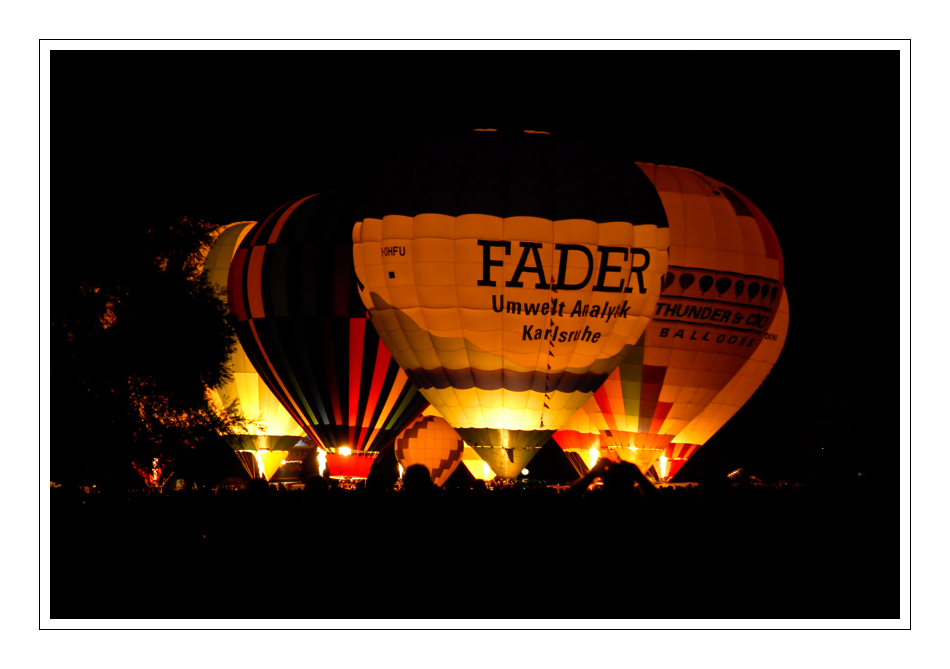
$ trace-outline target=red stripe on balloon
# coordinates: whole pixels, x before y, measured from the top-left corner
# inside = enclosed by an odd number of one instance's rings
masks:
[[[685,463],[685,460],[668,460],[667,464],[669,471],[667,478],[671,478],[676,475]]]
[[[290,215],[302,204],[317,194],[308,196],[295,202],[289,207],[286,209],[277,222],[268,239],[267,243],[272,244],[276,242],[279,234]]]
[[[380,339],[378,345],[375,364],[371,386],[366,408],[364,414],[363,427],[369,428],[373,427],[370,423],[381,394],[383,385],[391,358],[391,354]],[[365,430],[361,441],[360,448],[369,443],[366,438],[370,435],[370,430]],[[365,317],[358,320],[366,322]]]
[[[262,273],[264,252],[266,247],[262,246],[256,246],[251,249],[250,258],[247,267],[247,272],[244,282],[247,288],[247,292],[248,304],[251,318],[261,318],[265,317],[262,293]]]
[[[366,319],[350,319],[349,324],[349,389],[348,424],[350,432],[350,443],[353,444],[357,419],[363,351],[364,331],[367,321]]]
[[[248,318],[244,305],[244,296],[242,288],[243,282],[243,267],[248,253],[247,249],[241,249],[236,254],[232,260],[231,267],[231,271],[229,271],[227,288],[229,305],[233,314],[237,317],[239,321],[246,321]]]
[[[250,242],[250,246],[256,246],[263,232],[267,227],[269,223],[274,217],[279,212],[290,203],[286,203],[269,215],[262,224],[255,225],[254,235]]]
[[[606,423],[610,430],[617,430],[616,420],[608,397],[605,389],[602,385],[594,394],[595,401],[600,409]]]
[[[653,414],[653,419],[650,426],[649,432],[653,434],[659,434],[663,423],[665,420],[672,406],[672,403],[661,402],[657,402],[655,410]]]

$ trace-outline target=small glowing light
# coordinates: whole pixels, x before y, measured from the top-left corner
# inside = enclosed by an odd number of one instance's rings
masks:
[[[317,457],[318,461],[319,469],[319,475],[323,476],[326,469],[326,458],[327,454],[324,450],[320,450]]]
[[[260,478],[265,478],[265,468],[263,459],[262,455],[260,451],[255,451],[254,454],[258,464],[260,474]]]
[[[524,468],[526,469],[522,469],[521,473],[524,475],[528,475],[529,473],[528,469]]]
[[[667,474],[667,458],[668,457],[661,455],[659,459],[660,465],[660,474],[661,478],[666,478]]]
[[[398,464],[399,477],[400,479],[403,478],[404,470],[403,466],[400,464]]]
[[[487,479],[493,478],[491,469],[487,463],[483,461],[482,464],[484,477]]]
[[[589,449],[589,455],[590,459],[589,464],[589,468],[593,468],[598,458],[600,453],[598,449],[593,447]]]
[[[281,465],[286,465],[287,463],[287,461],[286,460],[282,460],[281,463]]]
[[[339,454],[344,456],[348,456],[352,453],[351,449],[347,446],[346,446],[339,448]]]

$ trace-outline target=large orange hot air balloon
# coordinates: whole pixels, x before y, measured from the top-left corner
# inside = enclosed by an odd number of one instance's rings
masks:
[[[237,401],[239,409],[250,422],[242,434],[233,435],[227,439],[251,477],[271,478],[305,432],[283,407],[254,368],[242,346],[238,344],[228,362],[233,377],[212,390],[213,399],[222,407]],[[257,222],[242,221],[226,226],[220,231],[205,258],[204,272],[210,283],[219,291],[224,299],[231,260],[240,242]]]
[[[635,463],[644,471],[661,457],[677,435],[711,403],[759,347],[775,317],[783,294],[783,261],[777,238],[766,218],[747,198],[721,182],[684,168],[638,164],[660,193],[670,226],[669,268],[649,326],[620,364],[556,438],[562,446],[582,450],[585,442],[614,449],[621,458]]]
[[[236,317],[238,338],[263,380],[285,408],[321,448],[333,454],[334,471],[355,471],[364,476],[377,452],[388,445],[428,404],[391,356],[369,322],[358,294],[352,264],[350,233],[353,219],[341,194],[313,195],[284,205],[245,235],[231,263],[228,287],[229,306]],[[366,463],[342,463],[336,458],[366,458]]]
[[[556,429],[575,412],[624,357],[628,343],[636,341],[655,308],[667,262],[668,231],[663,208],[655,189],[633,162],[615,152],[544,133],[479,131],[429,140],[393,162],[368,191],[353,230],[354,265],[361,285],[360,295],[383,342],[423,394],[499,476],[515,478]]]

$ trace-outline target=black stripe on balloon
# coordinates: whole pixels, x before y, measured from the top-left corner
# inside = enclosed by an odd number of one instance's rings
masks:
[[[277,245],[285,249],[288,267],[288,273],[285,286],[288,314],[292,313],[296,316],[305,317],[311,317],[316,315],[312,309],[307,309],[307,302],[309,294],[313,292],[310,286],[304,281],[309,264],[303,250],[299,245],[283,243]]]
[[[314,424],[328,424],[332,422],[325,409],[333,409],[326,401],[329,397],[320,389],[321,383],[317,380],[326,378],[323,368],[323,357],[318,349],[314,352],[310,344],[311,338],[310,333],[320,326],[319,322],[313,318],[295,318],[291,319],[280,319],[288,321],[288,331],[282,334],[294,342],[293,349],[302,352],[302,355],[294,356],[294,363],[302,393],[306,398],[307,404],[314,409]]]
[[[330,318],[330,330],[332,334],[334,351],[334,360],[327,363],[335,365],[337,390],[341,411],[341,425],[349,425],[349,405],[350,395],[349,388],[350,378],[349,359],[350,355],[349,332],[349,323],[348,319]]]
[[[299,409],[303,414],[302,418],[312,425],[320,422],[313,411],[312,399],[307,395],[306,387],[302,382],[301,373],[308,368],[308,358],[306,350],[300,350],[295,347],[286,347],[281,344],[294,342],[296,325],[293,320],[285,317],[269,317],[254,320],[261,343],[262,349],[270,354],[270,359],[278,375],[287,388],[287,393],[295,399]]]
[[[351,243],[347,245],[338,244],[334,245],[333,270],[333,315],[340,317],[362,317],[365,310],[356,290],[355,277],[353,266],[353,247]],[[353,297],[355,296],[357,309],[354,309]]]
[[[262,305],[265,317],[271,317],[276,315],[273,303],[271,297],[273,293],[272,284],[275,278],[276,271],[280,264],[281,259],[275,257],[274,248],[270,245],[262,246],[263,254],[261,272],[261,291]]]
[[[316,248],[307,244],[301,243],[295,245],[293,255],[297,273],[295,277],[297,299],[296,303],[299,314],[310,316],[330,316],[331,312],[327,307],[329,294],[333,288],[326,282],[327,278],[323,267],[324,263],[314,261],[322,256]]]
[[[312,367],[314,371],[314,384],[323,400],[323,406],[328,418],[326,424],[331,425],[336,424],[333,402],[334,394],[339,398],[339,387],[332,387],[333,380],[330,373],[331,369],[336,374],[336,354],[337,346],[333,334],[333,319],[329,317],[311,318],[304,319],[305,336],[303,345],[315,349],[312,358]],[[335,432],[332,437],[328,435],[328,445],[335,445]],[[345,415],[341,412],[341,422]]]

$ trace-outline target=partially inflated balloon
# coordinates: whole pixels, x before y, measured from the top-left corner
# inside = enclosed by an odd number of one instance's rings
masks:
[[[464,446],[461,458],[462,463],[477,480],[488,481],[492,480],[497,476],[485,460],[481,458],[475,450],[466,445]]]
[[[394,443],[395,455],[399,464],[405,469],[416,464],[424,465],[429,471],[432,483],[437,486],[442,486],[460,464],[464,446],[457,432],[440,416],[422,415],[407,427]]]
[[[341,196],[331,193],[309,197],[286,204],[245,235],[231,263],[228,287],[229,306],[236,317],[238,338],[262,378],[292,416],[318,444],[334,454],[344,447],[352,450],[351,460],[389,445],[402,429],[423,410],[427,403],[393,359],[365,316],[365,310],[358,296],[353,272],[350,233],[352,219]]]
[[[777,361],[787,338],[789,315],[787,292],[783,291],[779,307],[763,340],[740,370],[716,396],[714,400],[674,438],[663,454],[667,459],[668,471],[659,473],[666,478],[670,478],[676,474],[686,461],[738,412],[765,380]]]
[[[281,453],[305,435],[304,431],[283,407],[254,368],[242,346],[237,344],[228,363],[233,378],[223,382],[212,390],[213,399],[223,407],[237,401],[239,409],[250,422],[243,433],[228,437],[228,441],[235,451],[247,454],[238,457],[252,477],[265,476],[268,466],[260,464],[266,459],[280,461],[285,453]],[[256,223],[244,221],[229,225],[220,232],[205,257],[204,273],[214,288],[220,291],[223,299],[227,286],[228,274],[231,260],[240,242]]]
[[[361,283],[360,294],[383,341],[425,396],[499,476],[514,477],[561,424],[573,414],[623,358],[627,344],[639,337],[655,307],[667,262],[668,226],[657,192],[634,163],[611,151],[541,133],[479,131],[429,140],[393,162],[368,191],[353,231],[355,269]]]
[[[776,314],[783,291],[783,261],[777,239],[768,221],[748,199],[726,185],[689,169],[639,164],[647,176],[655,183],[668,217],[670,235],[669,268],[649,326],[616,369],[582,408],[601,443],[615,449],[623,459],[634,462],[644,471],[663,454],[675,436],[697,417],[732,379],[761,344]],[[585,439],[581,420],[568,437],[572,443]],[[593,432],[585,438],[593,441]]]

